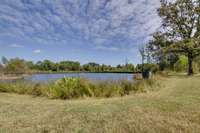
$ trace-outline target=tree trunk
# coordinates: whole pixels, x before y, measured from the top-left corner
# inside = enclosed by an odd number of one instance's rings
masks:
[[[192,56],[188,55],[188,74],[189,76],[193,75],[193,66],[192,63],[193,65],[193,60]]]

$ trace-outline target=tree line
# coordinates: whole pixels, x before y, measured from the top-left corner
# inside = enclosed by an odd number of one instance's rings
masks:
[[[140,72],[141,70],[141,65],[134,66],[133,64],[128,63],[124,65],[111,66],[111,65],[100,64],[92,62],[85,64],[81,65],[81,63],[77,61],[65,61],[55,62],[48,60],[39,61],[34,63],[33,61],[27,61],[23,59],[18,58],[8,59],[4,57],[2,57],[0,65],[0,69],[1,73],[8,74],[21,74],[25,73],[44,72]]]

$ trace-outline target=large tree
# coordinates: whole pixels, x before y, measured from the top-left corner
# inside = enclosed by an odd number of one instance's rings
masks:
[[[188,75],[192,75],[193,73],[192,63],[194,58],[200,55],[200,0],[178,0],[169,2],[169,0],[161,0],[161,6],[158,11],[160,16],[162,20],[162,28],[159,33],[155,33],[153,41],[151,41],[151,45],[154,45],[150,48],[156,49],[161,51],[159,52],[172,53],[180,53],[186,55],[188,58]]]

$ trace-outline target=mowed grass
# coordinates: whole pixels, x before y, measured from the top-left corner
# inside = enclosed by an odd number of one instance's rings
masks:
[[[173,77],[163,78],[160,79],[161,87],[147,93],[128,95],[130,96],[100,99],[90,98],[82,100],[50,100],[46,98],[42,98],[23,95],[0,93],[0,133],[64,133],[62,132],[71,133],[91,133],[95,132],[100,133],[130,133],[134,132],[145,133],[200,133],[200,77],[198,76],[190,77],[178,76],[171,76]]]

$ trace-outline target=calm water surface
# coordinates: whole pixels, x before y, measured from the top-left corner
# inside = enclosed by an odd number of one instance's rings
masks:
[[[133,79],[133,74],[123,73],[64,73],[60,74],[35,74],[25,77],[25,81],[26,80],[37,82],[40,81],[38,82],[48,81],[52,81],[65,77],[81,77],[91,80],[124,80],[122,79],[131,80]]]

